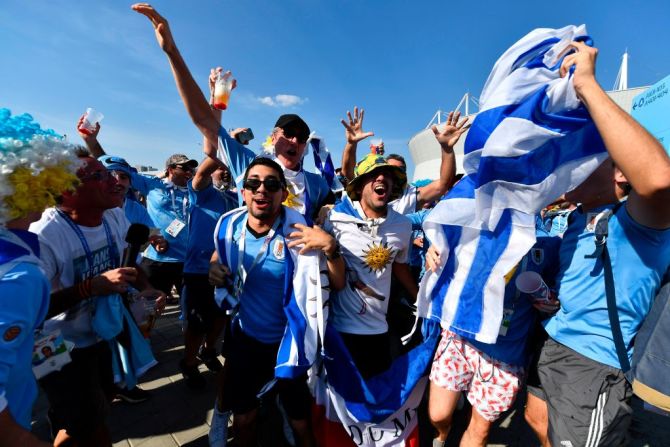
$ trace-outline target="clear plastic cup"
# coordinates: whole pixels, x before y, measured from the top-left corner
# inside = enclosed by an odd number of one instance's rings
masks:
[[[96,123],[99,123],[104,117],[104,115],[92,108],[87,108],[85,113],[83,122],[78,129],[81,132],[85,134],[90,135],[94,132],[96,127]]]
[[[548,287],[541,277],[541,275],[536,272],[531,271],[527,271],[518,275],[515,281],[516,286],[520,292],[527,294],[534,300],[549,301],[550,297],[550,292]]]
[[[213,107],[220,110],[227,110],[229,100],[233,85],[234,80],[229,71],[223,74],[219,73],[215,82],[214,93],[214,98]]]

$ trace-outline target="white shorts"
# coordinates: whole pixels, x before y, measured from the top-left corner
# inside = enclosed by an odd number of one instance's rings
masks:
[[[521,384],[524,373],[523,368],[498,361],[483,353],[465,342],[456,334],[448,330],[442,330],[442,336],[431,368],[430,381],[436,385],[451,391],[468,391],[467,398],[470,403],[483,418],[491,422],[497,420],[501,413],[508,410],[513,404]]]

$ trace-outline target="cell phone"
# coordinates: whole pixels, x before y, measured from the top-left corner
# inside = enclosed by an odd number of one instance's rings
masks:
[[[250,128],[246,130],[239,133],[235,136],[235,139],[242,144],[247,144],[252,140],[254,139],[254,135],[251,129]]]

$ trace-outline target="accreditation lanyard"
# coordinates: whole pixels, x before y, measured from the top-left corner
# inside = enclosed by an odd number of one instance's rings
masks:
[[[189,216],[187,212],[188,204],[188,194],[184,194],[182,201],[182,212],[181,217],[184,223],[188,224],[188,218]],[[171,195],[172,207],[173,211],[178,218],[180,217],[179,215],[178,208],[176,202],[175,186],[171,185],[170,184],[169,188]]]
[[[234,293],[236,298],[240,298],[248,275],[267,253],[269,245],[277,230],[282,219],[279,216],[275,221],[269,233],[265,236],[263,244],[259,250],[253,262],[247,271],[244,266],[244,255],[247,225],[247,216],[246,214],[242,222],[241,221],[242,229],[238,243],[237,276],[234,288]]]
[[[57,210],[59,214],[69,225],[78,237],[86,256],[88,264],[88,274],[92,275],[94,264],[93,255],[87,240],[78,225],[66,214],[60,210]],[[113,269],[118,267],[120,256],[116,245],[113,239],[108,223],[103,216],[103,226],[105,231]]]

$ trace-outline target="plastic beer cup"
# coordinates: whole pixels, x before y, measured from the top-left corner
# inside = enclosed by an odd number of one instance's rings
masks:
[[[94,132],[96,127],[96,123],[99,123],[104,117],[101,113],[92,108],[87,108],[85,113],[83,123],[79,126],[78,130],[86,135],[90,135]]]
[[[229,72],[225,74],[219,73],[215,82],[214,93],[214,100],[213,107],[220,110],[227,110],[229,100],[233,85],[233,79]]]
[[[518,275],[514,283],[520,292],[530,295],[534,300],[549,301],[550,297],[550,293],[549,288],[538,273],[531,271],[527,271]]]

